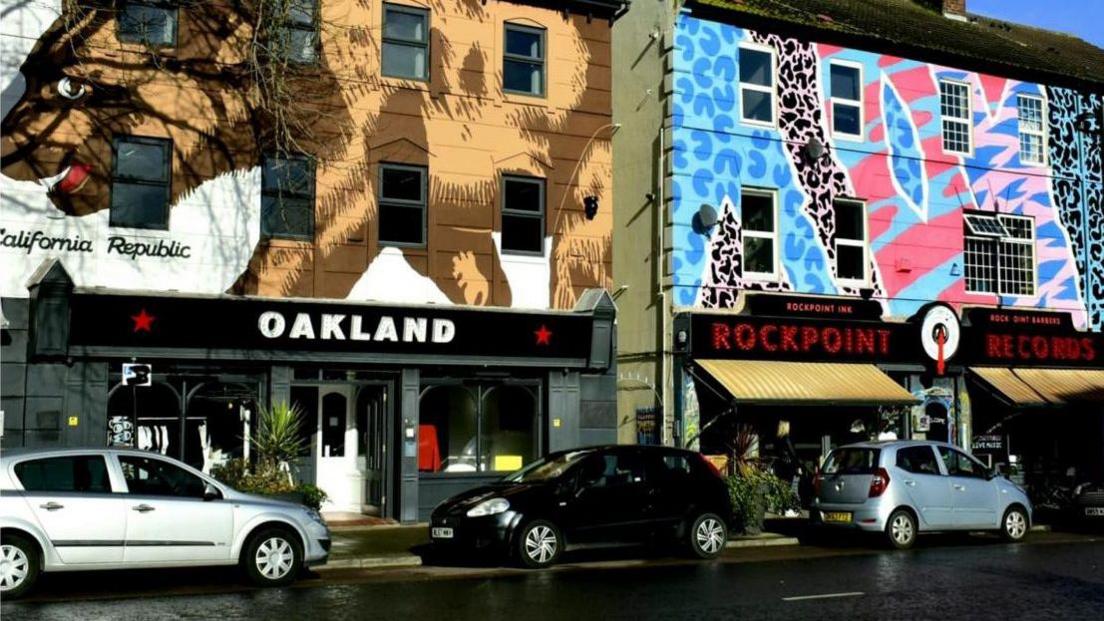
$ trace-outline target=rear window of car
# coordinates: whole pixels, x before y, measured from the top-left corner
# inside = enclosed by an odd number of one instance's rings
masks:
[[[77,492],[110,493],[111,489],[105,460],[102,456],[65,456],[24,461],[15,465],[14,470],[16,476],[25,490],[31,492]]]
[[[834,450],[826,459],[823,470],[824,474],[873,474],[878,466],[880,453],[880,449],[864,448],[842,448]]]

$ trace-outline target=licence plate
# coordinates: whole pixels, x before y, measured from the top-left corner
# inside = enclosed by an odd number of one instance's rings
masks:
[[[1085,507],[1085,515],[1090,516],[1100,517],[1104,517],[1104,507]]]
[[[452,527],[435,527],[431,529],[431,537],[435,539],[449,539],[453,538],[454,534]]]
[[[823,519],[825,523],[850,523],[852,519],[852,514],[849,512],[823,512]]]

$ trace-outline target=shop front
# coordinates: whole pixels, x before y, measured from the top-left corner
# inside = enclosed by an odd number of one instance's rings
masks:
[[[900,438],[928,438],[964,444],[968,439],[969,415],[961,367],[956,362],[961,334],[956,314],[943,304],[929,305],[907,321],[886,321],[879,303],[860,299],[744,293],[742,306],[736,312],[691,312],[676,316],[675,339],[680,371],[676,427],[682,432],[678,443],[712,454],[730,455],[744,450],[767,462],[799,460],[803,472],[810,473],[831,448],[850,442]]]
[[[974,414],[974,453],[985,461],[1010,473],[1035,495],[1056,487],[1071,487],[1083,482],[1104,480],[1104,334],[1076,330],[1069,313],[972,308],[964,312],[965,335],[963,359],[969,363],[968,386]]]
[[[316,484],[330,496],[323,510],[371,514],[406,521],[422,519],[442,498],[513,472],[549,451],[615,441],[615,376],[611,368],[614,307],[606,291],[587,290],[573,311],[526,311],[431,305],[396,305],[220,296],[147,295],[121,291],[74,288],[63,272],[50,274],[31,290],[27,375],[36,377],[36,394],[56,393],[56,407],[70,422],[57,436],[35,444],[103,444],[134,446],[179,458],[206,472],[234,458],[250,458],[261,408],[284,401],[300,409],[302,450],[293,472],[301,481]]]

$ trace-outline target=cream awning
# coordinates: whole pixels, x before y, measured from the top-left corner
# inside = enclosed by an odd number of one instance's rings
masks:
[[[1104,370],[1076,369],[1055,369],[988,367],[971,367],[970,370],[1015,405],[1027,406],[1059,405],[1071,402],[1091,402],[1104,403]]]
[[[914,404],[920,401],[874,365],[869,364],[828,363],[705,359],[696,361],[699,366],[715,378],[738,402],[780,405],[861,405],[866,406]]]

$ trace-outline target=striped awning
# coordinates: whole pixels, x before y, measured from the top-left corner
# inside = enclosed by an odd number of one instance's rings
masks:
[[[919,400],[873,364],[826,363],[705,359],[695,362],[714,378],[739,402],[778,405],[856,405],[867,406],[916,404]]]
[[[1003,396],[1013,405],[1030,406],[1060,405],[1073,402],[1104,403],[1104,370],[1088,369],[1050,369],[995,367],[970,367],[971,371]]]

